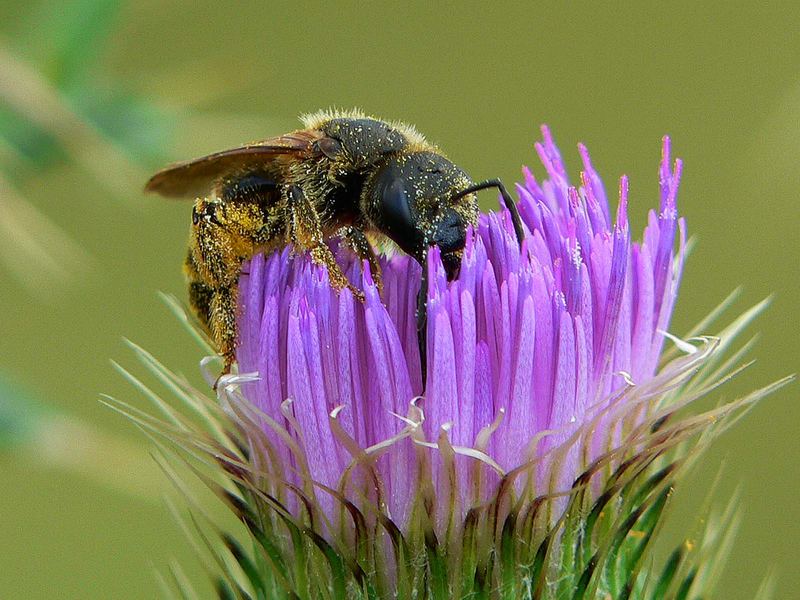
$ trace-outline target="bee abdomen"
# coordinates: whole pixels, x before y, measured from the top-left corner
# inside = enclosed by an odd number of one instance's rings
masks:
[[[280,194],[279,186],[273,178],[263,173],[252,173],[230,178],[222,182],[218,194],[223,201],[260,201],[268,203],[276,201]]]

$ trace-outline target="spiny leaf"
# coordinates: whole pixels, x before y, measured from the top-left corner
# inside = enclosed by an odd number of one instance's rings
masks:
[[[309,537],[314,544],[321,550],[328,564],[331,571],[331,579],[333,595],[334,598],[345,598],[346,583],[349,578],[344,563],[340,554],[321,536],[312,530],[305,528],[302,533]],[[319,581],[324,581],[324,579],[317,580],[317,585],[319,585]]]
[[[684,557],[684,553],[682,548],[677,548],[670,556],[665,564],[657,582],[650,596],[654,600],[667,597],[667,593],[670,589],[677,573],[680,565]]]
[[[754,600],[772,600],[774,596],[774,592],[776,584],[776,579],[774,572],[770,572],[762,581],[754,597]]]
[[[200,600],[199,596],[178,562],[172,561],[170,565],[170,573],[180,593],[183,600]]]
[[[503,524],[500,541],[500,555],[501,559],[500,580],[501,590],[513,589],[517,574],[515,553],[514,534],[516,526],[516,514],[512,511],[506,518]]]
[[[221,577],[217,579],[216,589],[219,600],[238,600],[237,596],[236,596],[228,583],[224,578]]]
[[[694,581],[697,574],[697,567],[692,568],[688,574],[682,582],[675,596],[675,600],[687,600],[690,591]]]
[[[194,530],[203,542],[216,563],[218,568],[230,590],[234,593],[236,598],[244,600],[251,600],[251,596],[244,586],[244,581],[241,581],[240,575],[233,567],[233,565],[240,566],[242,564],[234,560],[231,564],[215,544],[215,541],[222,537],[222,533],[217,531],[211,531],[215,534],[213,540],[206,534],[204,529],[197,521],[193,514],[189,513],[194,525]]]
[[[618,580],[623,584],[616,589],[621,589],[619,596],[621,600],[630,598],[637,580],[645,553],[659,525],[670,491],[666,489],[638,522],[636,526],[637,537],[641,537],[638,541],[628,538],[620,551],[621,558],[617,566]]]

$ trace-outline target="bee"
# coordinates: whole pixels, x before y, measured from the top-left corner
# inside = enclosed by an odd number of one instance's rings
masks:
[[[349,288],[356,297],[363,300],[363,293],[348,281],[326,241],[337,235],[368,265],[380,290],[382,284],[379,264],[373,246],[397,247],[425,266],[429,247],[438,246],[448,281],[457,276],[469,226],[478,223],[477,191],[491,187],[498,188],[510,213],[518,240],[522,240],[522,228],[517,208],[499,179],[477,183],[411,126],[370,117],[358,111],[323,111],[302,117],[303,129],[169,166],[155,174],[146,184],[146,191],[177,198],[194,198],[190,243],[184,267],[189,286],[189,304],[225,361],[221,376],[230,372],[235,359],[237,332],[237,286],[243,263],[254,255],[291,244],[299,251],[308,251],[313,261],[326,267],[333,288]],[[423,366],[425,353],[427,271],[424,267],[417,305],[417,327]]]

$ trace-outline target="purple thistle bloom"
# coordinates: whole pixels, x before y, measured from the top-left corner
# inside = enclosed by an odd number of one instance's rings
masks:
[[[428,363],[424,399],[416,331],[415,307],[421,267],[402,254],[382,259],[384,290],[381,297],[367,268],[341,249],[337,256],[351,280],[366,291],[363,304],[346,289],[338,293],[330,288],[325,270],[289,250],[252,258],[240,280],[240,342],[237,355],[240,373],[258,373],[258,378],[242,387],[243,396],[255,405],[264,435],[263,491],[280,499],[296,515],[302,504],[285,492],[292,485],[315,499],[327,528],[336,528],[345,499],[367,514],[386,514],[406,533],[420,498],[435,494],[434,529],[441,531],[496,494],[499,483],[517,470],[512,486],[523,498],[568,489],[587,466],[623,441],[623,433],[645,418],[642,403],[625,407],[631,389],[644,386],[655,376],[676,293],[683,259],[684,227],[675,207],[682,163],[671,165],[669,139],[664,137],[658,213],[651,211],[641,243],[631,242],[627,218],[628,181],[622,177],[614,223],[604,189],[584,146],[578,146],[584,165],[579,187],[572,185],[549,131],[543,127],[543,142],[535,145],[548,177],[539,183],[527,168],[517,191],[527,238],[519,249],[507,213],[483,215],[468,241],[458,279],[448,283],[435,247],[429,254]],[[678,229],[680,241],[676,259],[673,250]]]
[[[669,139],[665,137],[659,171],[660,204],[650,215],[640,243],[630,241],[627,178],[621,178],[615,212],[584,146],[578,145],[583,167],[578,186],[572,184],[547,128],[536,148],[547,175],[540,183],[527,168],[517,192],[525,236],[521,249],[507,212],[482,215],[468,237],[458,278],[448,283],[437,248],[428,255],[426,382],[422,382],[415,302],[423,268],[405,254],[381,259],[384,289],[380,293],[367,266],[333,242],[332,247],[352,283],[365,292],[363,303],[348,290],[332,291],[326,270],[289,248],[246,262],[239,281],[238,374],[222,377],[213,399],[133,344],[145,366],[193,412],[189,419],[131,373],[120,369],[152,401],[161,418],[109,397],[109,404],[173,446],[165,451],[167,463],[188,465],[246,526],[248,541],[195,522],[219,569],[218,592],[224,598],[495,598],[554,599],[625,598],[647,600],[710,597],[720,559],[736,528],[732,505],[719,519],[709,518],[701,541],[679,545],[665,561],[654,560],[651,544],[683,467],[755,402],[790,381],[791,376],[703,412],[694,404],[742,369],[738,363],[750,344],[723,359],[735,338],[767,304],[760,302],[713,336],[699,336],[731,302],[728,298],[682,340],[667,333],[685,255],[685,227],[675,208],[682,162],[671,162]],[[173,465],[161,464],[195,506],[196,498]],[[191,322],[175,299],[167,299],[179,318]],[[661,355],[665,336],[676,344]]]

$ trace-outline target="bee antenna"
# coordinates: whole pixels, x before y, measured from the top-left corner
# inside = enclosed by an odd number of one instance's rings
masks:
[[[495,178],[474,184],[452,196],[450,201],[455,201],[469,194],[491,188],[499,189],[505,208],[509,211],[517,240],[520,245],[525,237],[518,209],[515,202],[499,178]]]

